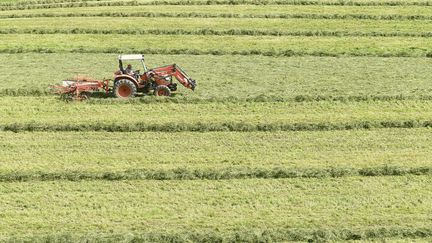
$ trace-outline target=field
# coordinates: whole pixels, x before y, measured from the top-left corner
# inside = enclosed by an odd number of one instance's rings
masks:
[[[432,1],[424,0],[100,0],[0,0],[0,209],[0,242],[258,242],[277,241],[342,242],[346,241],[399,242],[430,242],[432,238],[432,139]],[[126,101],[96,93],[89,101],[67,102],[50,93],[48,86],[66,78],[84,74],[96,78],[111,78],[118,65],[116,58],[119,53],[144,53],[149,67],[178,63],[199,83],[194,92],[181,87],[173,97],[164,98],[144,94]]]

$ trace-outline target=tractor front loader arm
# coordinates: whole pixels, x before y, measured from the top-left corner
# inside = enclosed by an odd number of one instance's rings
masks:
[[[162,78],[163,77],[169,76],[174,77],[185,87],[194,90],[196,86],[196,81],[191,78],[190,77],[186,72],[177,65],[176,64],[172,64],[172,65],[165,66],[152,69],[151,71],[152,71],[158,76]]]

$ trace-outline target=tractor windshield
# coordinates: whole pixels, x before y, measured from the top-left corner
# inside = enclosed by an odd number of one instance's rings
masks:
[[[120,55],[118,61],[119,59],[119,66],[120,70],[124,73],[137,71],[142,68],[143,71],[147,73],[148,69],[144,61],[144,55]]]

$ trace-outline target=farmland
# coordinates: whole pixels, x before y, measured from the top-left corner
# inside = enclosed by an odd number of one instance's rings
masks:
[[[345,131],[293,132],[274,132],[270,133],[254,132],[206,132],[202,133],[180,132],[174,134],[151,132],[39,132],[14,134],[10,132],[0,133],[2,151],[1,156],[4,160],[0,174],[0,181],[49,180],[56,178],[75,180],[86,178],[108,178],[113,180],[128,179],[160,179],[167,178],[174,179],[255,178],[342,177],[356,175],[366,175],[370,176],[408,174],[432,174],[432,170],[430,166],[428,150],[431,146],[429,129],[390,129],[383,132],[377,130],[365,131],[361,130]],[[175,145],[165,149],[163,154],[154,157],[165,143]],[[178,154],[178,148],[187,145],[191,147],[187,150]],[[146,147],[147,153],[143,155],[139,147]],[[121,153],[125,150],[129,151],[126,156]],[[85,135],[87,140],[80,140]],[[112,154],[108,159],[106,154]],[[26,148],[33,148],[29,152]]]
[[[294,240],[320,239],[345,237],[351,239],[367,236],[408,235],[414,237],[430,233],[431,197],[424,194],[431,189],[430,177],[418,176],[414,177],[399,177],[332,179],[236,180],[214,181],[130,181],[110,182],[104,181],[60,182],[13,183],[0,189],[1,193],[0,199],[3,210],[27,212],[20,214],[3,213],[7,220],[0,223],[4,231],[16,235],[34,234],[23,223],[34,225],[41,239],[51,239],[45,235],[55,231],[66,232],[57,234],[59,239],[80,239],[83,235],[92,240],[100,238],[131,240],[215,240],[233,240],[240,238],[247,240],[285,239]],[[128,235],[131,229],[144,233],[137,235]],[[411,232],[412,227],[420,230]],[[74,219],[63,221],[65,217]],[[323,222],[327,226],[321,229]]]
[[[432,0],[134,0],[88,1],[72,0],[0,0],[0,191],[0,241],[13,242],[148,242],[306,241],[313,242],[357,240],[369,241],[426,242],[432,240],[432,155],[432,83]],[[121,100],[99,93],[84,102],[68,102],[51,94],[48,86],[77,75],[86,75],[100,79],[111,78],[118,65],[116,58],[119,53],[144,53],[149,67],[178,63],[199,83],[194,93],[182,87],[170,98],[141,94],[131,100]]]
[[[244,100],[248,99],[267,100],[333,100],[402,99],[430,99],[432,88],[428,80],[432,79],[432,74],[429,70],[432,60],[428,58],[414,58],[342,57],[338,58],[330,57],[292,57],[288,58],[280,57],[226,55],[222,56],[210,55],[148,55],[148,65],[153,66],[163,65],[169,63],[177,63],[187,68],[188,72],[194,73],[193,78],[200,80],[200,92],[181,92],[176,95],[175,99],[215,100],[225,102],[232,100]],[[27,53],[23,54],[8,54],[0,55],[1,63],[12,63],[3,66],[1,71],[8,82],[0,82],[0,95],[37,95],[48,91],[47,86],[62,79],[90,71],[92,76],[110,78],[117,65],[112,54],[43,53],[45,54]],[[29,79],[24,75],[16,75],[24,65],[30,71],[33,79]],[[229,74],[227,78],[221,79],[227,73]],[[62,72],[50,72],[54,69]]]

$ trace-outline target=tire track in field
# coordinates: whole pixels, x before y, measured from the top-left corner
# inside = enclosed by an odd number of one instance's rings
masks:
[[[4,2],[6,3],[0,2],[0,7],[3,6],[16,6],[35,5],[44,4],[63,3],[68,3],[81,2],[85,2],[96,1],[94,0],[24,0],[26,1],[10,2]],[[95,0],[98,1],[100,0]]]
[[[392,50],[388,52],[370,52],[360,49],[348,49],[343,51],[335,52],[331,50],[294,50],[290,49],[282,50],[269,49],[269,50],[258,49],[238,50],[228,50],[212,49],[208,50],[183,48],[181,49],[161,49],[146,48],[142,49],[134,48],[121,48],[117,47],[103,48],[99,49],[82,47],[77,48],[59,49],[47,47],[30,48],[24,47],[15,47],[7,48],[0,49],[0,53],[14,54],[17,53],[90,53],[128,53],[156,54],[163,55],[213,55],[217,56],[228,55],[237,55],[246,56],[253,55],[275,57],[309,56],[328,57],[342,57],[340,56],[362,57],[432,57],[432,51],[425,49],[420,52],[408,52],[404,50]]]
[[[301,122],[293,123],[285,122],[263,123],[232,122],[204,123],[199,122],[185,123],[161,123],[153,124],[144,122],[130,123],[84,123],[42,124],[33,122],[29,123],[18,123],[0,124],[0,131],[23,132],[31,132],[35,131],[40,132],[54,132],[63,131],[61,132],[76,131],[82,132],[89,131],[124,132],[215,132],[219,131],[230,132],[263,132],[286,131],[322,131],[345,130],[373,129],[392,128],[428,128],[432,127],[432,120],[412,120],[409,119],[405,120],[356,121],[341,123],[322,122],[318,123]]]
[[[288,96],[266,95],[249,96],[244,98],[232,96],[222,97],[218,96],[214,97],[191,97],[175,96],[163,99],[159,99],[153,96],[138,96],[134,98],[126,100],[117,99],[112,95],[107,95],[103,92],[95,92],[90,99],[84,102],[95,104],[114,104],[126,102],[132,104],[170,103],[189,104],[218,103],[271,102],[314,102],[329,101],[352,102],[379,101],[407,101],[411,100],[432,101],[432,95],[348,95],[302,95]],[[51,96],[60,97],[44,89],[0,89],[0,97],[44,97]]]
[[[173,12],[160,13],[150,12],[103,12],[99,13],[95,12],[93,13],[44,13],[0,15],[0,19],[21,18],[35,18],[48,17],[52,18],[61,17],[155,17],[178,18],[193,18],[191,17],[200,18],[253,18],[276,19],[350,19],[373,20],[432,20],[432,16],[428,15],[403,15],[399,14],[385,15],[355,14],[308,14],[304,13],[282,14],[275,14],[271,13],[267,14],[247,14],[225,13],[210,13],[188,12],[179,13]]]
[[[30,171],[24,172],[20,171],[7,173],[7,172],[0,173],[0,182],[31,181],[48,181],[65,180],[69,181],[92,180],[106,180],[110,181],[125,180],[218,180],[241,179],[271,179],[294,178],[330,178],[361,176],[369,177],[380,176],[395,176],[418,175],[432,175],[432,167],[414,167],[392,166],[378,166],[380,167],[356,168],[339,167],[307,168],[274,167],[272,168],[241,168],[205,169],[185,168],[163,169],[158,170],[152,169],[132,169],[121,171],[106,171],[102,172],[76,171],[61,171],[57,172],[37,171]]]
[[[0,35],[11,34],[98,34],[105,35],[116,34],[139,35],[211,35],[218,36],[222,35],[239,36],[329,36],[352,37],[356,36],[361,37],[423,37],[427,38],[432,37],[432,32],[372,32],[360,32],[338,31],[325,31],[320,30],[314,31],[291,31],[269,30],[239,29],[213,30],[215,29],[195,29],[193,30],[177,29],[170,30],[166,29],[145,29],[139,30],[135,29],[131,30],[110,30],[90,29],[75,28],[71,29],[0,29]]]
[[[432,6],[432,1],[418,1],[414,2],[392,1],[326,1],[304,0],[210,0],[204,1],[182,0],[172,0],[170,1],[159,0],[155,1],[144,2],[134,1],[113,1],[101,2],[79,1],[80,2],[72,1],[64,2],[29,4],[31,3],[23,4],[18,4],[0,5],[0,11],[17,10],[42,9],[65,8],[94,7],[111,6],[137,6],[160,5],[312,5],[335,6]]]
[[[432,230],[427,227],[422,228],[386,226],[378,227],[369,227],[365,226],[365,228],[321,228],[319,227],[311,229],[295,228],[282,228],[244,229],[235,229],[228,231],[223,231],[211,229],[204,230],[200,229],[191,229],[187,231],[171,232],[145,232],[135,231],[120,233],[56,233],[26,236],[9,236],[5,238],[6,242],[281,242],[285,241],[322,242],[335,241],[382,240],[389,239],[393,240],[402,239],[406,240],[413,239],[427,239],[432,236]]]

